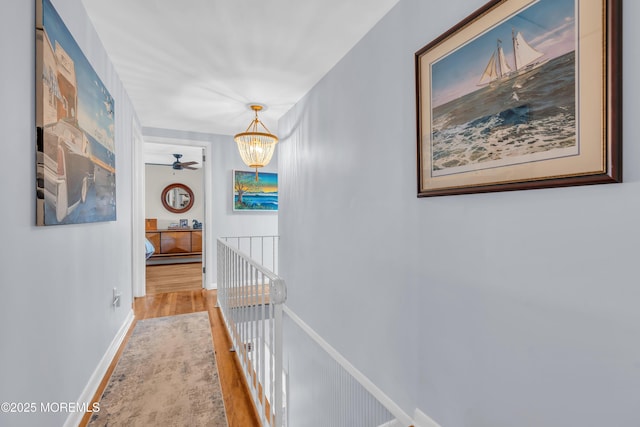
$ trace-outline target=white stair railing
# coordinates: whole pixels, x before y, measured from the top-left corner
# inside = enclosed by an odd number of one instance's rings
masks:
[[[222,239],[217,240],[218,263],[217,292],[219,305],[232,342],[233,348],[236,352],[254,403],[264,426],[282,427],[283,423],[282,336],[282,307],[286,297],[286,287],[284,281],[243,252]]]
[[[285,364],[288,368],[288,377],[297,377],[295,381],[291,380],[286,393],[292,397],[298,394],[313,396],[312,400],[299,401],[295,404],[287,403],[290,414],[290,423],[297,425],[301,424],[322,427],[326,426],[339,427],[406,427],[414,424],[413,420],[390,398],[292,311],[285,304],[284,308],[285,336]],[[318,420],[310,423],[309,419]]]
[[[367,427],[405,427],[414,424],[411,418],[381,390],[284,304],[287,292],[284,280],[276,275],[278,256],[278,236],[219,237],[217,244],[218,256],[218,302],[230,336],[263,426],[287,427],[291,413],[291,422],[299,421],[302,413],[304,426]],[[286,346],[283,346],[283,312],[287,327]],[[283,363],[284,347],[286,351],[288,372],[284,376]],[[286,376],[291,388],[282,380]],[[298,396],[315,396],[311,400]]]
[[[262,235],[260,236],[243,236],[221,237],[222,240],[242,252],[248,255],[260,265],[266,268],[272,272],[278,275],[278,254],[279,236],[271,235]]]

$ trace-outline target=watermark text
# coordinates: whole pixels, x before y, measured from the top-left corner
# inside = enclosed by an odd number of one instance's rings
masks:
[[[73,413],[100,412],[100,407],[99,402],[88,403],[84,402],[2,402],[0,405],[0,413]]]

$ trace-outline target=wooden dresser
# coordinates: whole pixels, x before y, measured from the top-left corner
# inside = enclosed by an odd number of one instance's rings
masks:
[[[153,244],[155,251],[152,257],[182,256],[187,255],[201,255],[202,251],[202,230],[184,229],[169,229],[165,230],[146,231],[146,238]]]

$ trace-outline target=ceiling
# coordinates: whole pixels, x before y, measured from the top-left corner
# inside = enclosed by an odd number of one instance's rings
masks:
[[[257,103],[267,106],[259,116],[267,127],[276,132],[278,119],[299,101],[399,0],[193,0],[82,0],[104,46],[131,100],[143,127],[151,127],[232,135],[245,130],[254,116],[247,105]]]

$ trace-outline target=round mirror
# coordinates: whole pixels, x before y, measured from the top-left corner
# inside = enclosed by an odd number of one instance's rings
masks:
[[[188,211],[193,206],[194,198],[192,190],[186,185],[178,183],[174,183],[167,186],[162,192],[161,199],[164,207],[171,212],[176,213],[183,213]]]

